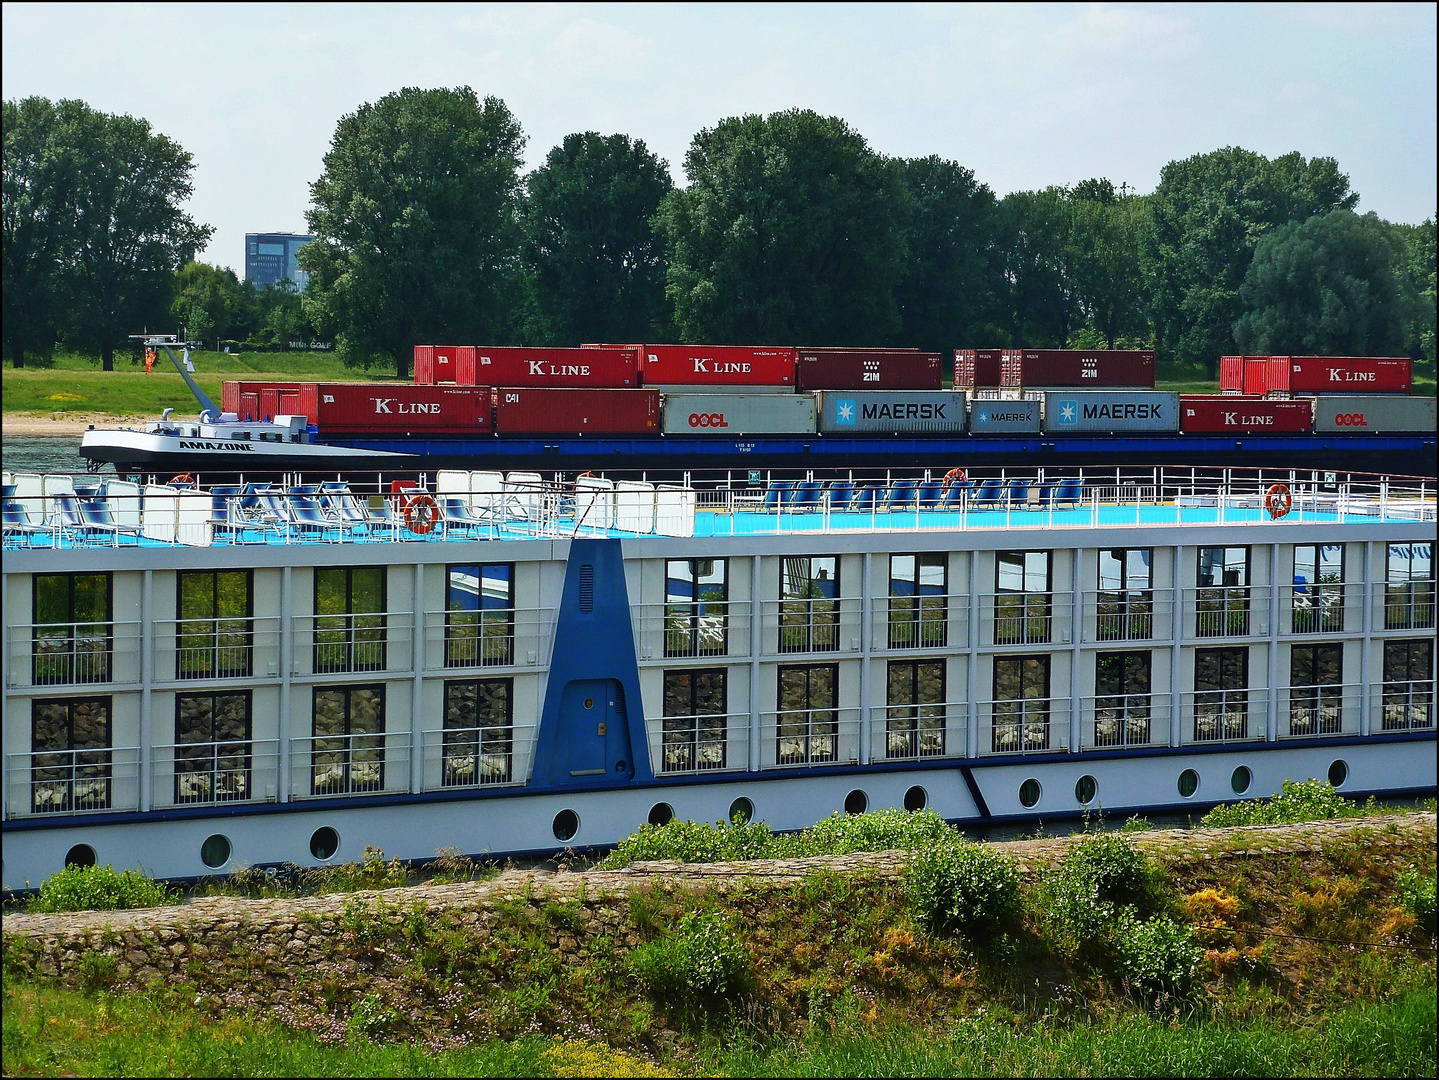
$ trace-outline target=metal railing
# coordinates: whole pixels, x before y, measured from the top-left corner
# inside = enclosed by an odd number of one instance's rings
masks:
[[[236,802],[275,802],[279,793],[279,739],[155,745],[152,749],[150,768],[155,806],[178,805],[205,805]]]
[[[1166,744],[1169,740],[1172,705],[1171,695],[1165,693],[1130,693],[1126,694],[1098,694],[1081,698],[1081,745],[1083,749],[1129,748]]]
[[[77,814],[97,812],[138,810],[140,794],[140,751],[138,747],[108,747],[88,749],[42,751],[7,754],[8,792],[7,817],[47,814]]]
[[[1359,603],[1363,586],[1358,583],[1334,582],[1280,584],[1280,632],[1290,634],[1343,633],[1346,627],[1348,608]]]
[[[656,774],[687,774],[722,771],[742,771],[748,768],[749,746],[749,713],[726,713],[652,718],[647,720],[647,738],[650,756]]]
[[[765,654],[790,654],[859,652],[861,647],[861,623],[860,600],[851,596],[835,599],[803,599],[762,602],[761,650]]]
[[[1314,684],[1276,687],[1278,726],[1278,737],[1283,738],[1309,738],[1327,735],[1359,734],[1363,701],[1362,687],[1356,684]]]
[[[842,708],[818,708],[773,711],[761,713],[761,768],[779,768],[858,763],[860,757],[859,710]]]
[[[1221,586],[1188,588],[1183,591],[1184,638],[1210,638],[1266,636],[1269,628],[1269,587],[1251,586]]]
[[[425,791],[460,788],[523,785],[529,778],[535,729],[533,725],[489,725],[476,727],[422,731],[422,784]]]
[[[996,754],[1014,754],[1067,751],[1069,747],[1069,721],[1071,704],[1068,698],[1049,697],[986,701],[976,702],[979,725],[979,742],[978,751],[981,755]]]
[[[875,761],[894,760],[921,760],[929,758],[964,757],[967,753],[967,735],[968,703],[963,701],[892,705],[873,708],[871,718],[871,759]]]
[[[278,675],[281,623],[279,617],[246,617],[237,618],[157,620],[154,625],[157,682],[248,678]]]
[[[553,608],[517,608],[477,611],[428,611],[424,613],[425,668],[428,672],[469,668],[545,666],[549,660],[555,613]]]
[[[1174,602],[1172,589],[1130,589],[1126,590],[1084,590],[1081,599],[1083,610],[1080,639],[1085,642],[1110,642],[1164,640],[1171,636]]]
[[[691,601],[643,604],[632,606],[632,619],[637,657],[641,660],[672,658],[698,658],[748,655],[750,647],[750,601]]]
[[[369,734],[329,735],[291,738],[291,790],[295,798],[348,796],[407,791],[409,787],[410,734],[407,730]]]
[[[106,684],[137,684],[140,680],[140,657],[143,628],[138,621],[110,621],[40,624],[13,624],[6,628],[9,644],[8,678],[10,687],[39,686],[49,687]]]
[[[296,674],[312,675],[412,670],[412,615],[407,612],[375,612],[332,615],[297,615],[293,619]]]
[[[1431,581],[1411,581],[1400,584],[1376,583],[1376,588],[1382,588],[1382,620],[1378,625],[1387,630],[1431,629],[1435,627],[1435,584]]]
[[[1072,639],[1072,596],[1066,593],[1050,592],[1001,592],[980,595],[980,646],[992,646],[1054,644],[1068,644]]]
[[[1371,732],[1378,733],[1434,729],[1436,716],[1435,679],[1426,680],[1387,681],[1371,687],[1373,706]]]
[[[901,596],[879,596],[871,599],[872,631],[872,648],[877,651],[896,650],[926,650],[967,647],[968,641],[968,594],[922,594]]]
[[[1264,739],[1266,733],[1268,690],[1261,688],[1249,688],[1188,692],[1181,695],[1181,741],[1186,744]]]

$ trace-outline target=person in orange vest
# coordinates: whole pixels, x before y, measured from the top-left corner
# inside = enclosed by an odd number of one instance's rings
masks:
[[[147,374],[151,372],[156,362],[156,351],[152,348],[146,346],[144,358],[144,367]]]

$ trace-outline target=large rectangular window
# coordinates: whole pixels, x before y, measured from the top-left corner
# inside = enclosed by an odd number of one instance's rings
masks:
[[[672,657],[724,656],[727,652],[728,608],[727,560],[722,559],[691,559],[666,561],[665,638],[665,656]]]
[[[218,693],[187,693],[176,696],[175,734],[174,799],[176,803],[202,803],[253,799],[251,745],[252,717],[250,691]]]
[[[1432,544],[1427,542],[1388,544],[1385,593],[1385,629],[1412,629],[1431,628],[1435,626],[1435,569],[1432,558]]]
[[[109,573],[63,573],[59,574],[38,574],[33,577],[32,681],[36,685],[51,685],[107,682],[111,680],[113,640],[112,578]]]
[[[888,648],[943,648],[947,642],[947,555],[943,553],[892,555],[890,561],[888,616]]]
[[[1137,549],[1103,549],[1099,551],[1096,637],[1102,641],[1131,640],[1147,640],[1153,636],[1152,548]]]
[[[253,674],[251,617],[252,613],[252,573],[248,570],[228,571],[180,571],[177,576],[177,640],[176,679],[223,678],[248,678]]]
[[[1196,606],[1196,635],[1204,637],[1229,636],[1247,636],[1250,632],[1249,547],[1203,547],[1198,550],[1198,562]]]
[[[313,695],[312,792],[317,795],[326,795],[382,791],[384,786],[385,744],[385,689],[383,685],[315,688]]]
[[[1050,744],[1050,658],[1047,654],[1038,656],[998,657],[994,658],[991,748],[993,752],[1035,751],[1048,749]]]
[[[1339,633],[1343,631],[1344,615],[1344,546],[1340,544],[1324,545],[1295,545],[1294,552],[1291,627],[1291,633]]]
[[[515,579],[514,564],[449,565],[446,582],[446,643],[445,662],[447,667],[502,666],[514,663]]]
[[[513,777],[513,679],[487,679],[446,682],[444,724],[442,747],[442,786],[449,787],[509,783]]]
[[[822,557],[787,557],[782,560],[781,589],[779,625],[779,652],[805,652],[838,651],[839,644],[839,561],[836,556]]]
[[[1196,649],[1195,673],[1194,740],[1199,741],[1246,738],[1248,733],[1248,649],[1244,648]]]
[[[690,772],[725,768],[727,745],[727,703],[726,672],[722,669],[665,671],[663,687],[662,772]]]
[[[36,813],[108,809],[111,805],[111,698],[36,700],[32,702],[32,810]]]
[[[838,757],[838,666],[832,664],[783,667],[778,670],[778,761],[782,766],[836,761]]]
[[[911,758],[944,755],[946,742],[946,663],[942,660],[916,662],[908,661],[889,662],[887,672],[887,711],[886,730],[887,756],[891,758]]]
[[[1383,659],[1382,722],[1383,731],[1425,729],[1434,726],[1432,707],[1434,696],[1434,643],[1432,639],[1385,641]]]
[[[317,568],[314,572],[314,604],[315,616],[314,672],[319,673],[384,670],[385,664],[386,632],[386,570],[383,566],[357,568]]]
[[[1151,653],[1145,652],[1100,653],[1096,655],[1094,746],[1123,746],[1148,744],[1151,739]]]
[[[994,601],[994,641],[995,645],[1045,643],[1051,641],[1051,561],[1051,552],[998,552],[996,558],[996,595]]]
[[[1335,643],[1291,647],[1289,735],[1339,734],[1342,724],[1343,645]]]

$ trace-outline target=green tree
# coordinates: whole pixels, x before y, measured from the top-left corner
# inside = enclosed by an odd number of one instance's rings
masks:
[[[413,344],[428,341],[503,341],[511,334],[519,235],[517,209],[523,133],[503,101],[489,96],[482,103],[470,87],[427,90],[405,87],[340,119],[320,177],[311,187],[314,207],[306,216],[315,240],[300,250],[300,262],[311,274],[306,297],[306,313],[324,333],[337,336],[337,348],[351,362],[367,365],[390,357],[400,378],[408,376]]]
[[[864,345],[887,342],[901,324],[893,293],[902,265],[907,196],[897,166],[872,152],[865,139],[839,119],[797,109],[768,115],[730,118],[695,135],[684,161],[690,187],[670,193],[657,217],[670,251],[667,292],[680,336],[691,341]]]
[[[233,270],[197,262],[189,262],[176,273],[171,310],[176,325],[186,329],[192,338],[215,346],[220,339],[232,336],[232,331],[244,325],[248,315],[247,285],[239,281]]]
[[[113,370],[114,349],[131,333],[168,318],[175,271],[190,261],[214,232],[210,226],[197,224],[181,207],[192,193],[193,157],[170,138],[153,132],[148,121],[127,115],[110,115],[82,106],[65,130],[81,169],[73,203],[74,225],[67,269],[70,302],[69,339],[81,349],[100,353],[103,370]]]
[[[651,221],[673,186],[666,163],[639,141],[620,134],[606,136],[588,132],[568,135],[527,178],[523,217],[525,262],[532,288],[530,335],[546,344],[572,346],[585,341],[646,341],[663,335],[657,329],[665,323],[665,252]]]
[[[1148,225],[1148,207],[1145,198],[1117,194],[1109,180],[1089,180],[1075,186],[1070,193],[1071,230],[1069,235],[1079,304],[1086,320],[1112,350],[1121,336],[1144,336],[1148,328],[1144,319],[1145,287],[1140,248]]]
[[[1184,365],[1202,366],[1213,376],[1221,355],[1234,352],[1233,328],[1246,307],[1239,294],[1258,242],[1272,229],[1336,209],[1352,209],[1358,199],[1333,158],[1306,159],[1296,152],[1271,160],[1236,146],[1168,163],[1150,200],[1153,224],[1146,237],[1146,259],[1151,268],[1156,344]]]
[[[74,229],[73,198],[80,176],[77,158],[64,129],[85,106],[79,101],[52,102],[39,96],[3,104],[3,249],[3,345],[15,368],[23,368],[27,352],[47,355],[53,347],[62,318],[66,266]]]
[[[1003,261],[1005,320],[1014,346],[1047,345],[1063,348],[1081,319],[1074,269],[1075,253],[1071,239],[1073,214],[1065,188],[1052,187],[1039,191],[1019,191],[1006,196],[1000,204],[999,250]]]
[[[1357,215],[1347,210],[1336,210],[1308,221],[1281,226],[1267,233],[1258,244],[1241,289],[1241,299],[1250,309],[1235,322],[1234,337],[1242,351],[1263,354],[1341,355],[1394,355],[1403,348],[1408,312],[1399,277],[1407,252],[1392,227],[1373,214]]]
[[[1405,337],[1405,353],[1417,361],[1423,361],[1433,372],[1436,362],[1436,303],[1436,223],[1432,218],[1419,225],[1394,225],[1394,230],[1404,246],[1405,256],[1401,270],[1401,277],[1409,309]]]
[[[935,156],[898,162],[912,208],[905,227],[906,255],[895,293],[901,321],[900,344],[934,350],[948,350],[987,338],[996,315],[996,303],[1003,284],[995,241],[998,225],[998,204],[990,187],[976,180],[972,170]]]

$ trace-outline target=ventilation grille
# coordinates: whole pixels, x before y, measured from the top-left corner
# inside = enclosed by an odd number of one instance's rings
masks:
[[[579,609],[581,613],[589,613],[593,611],[594,597],[594,569],[592,564],[582,564],[579,569],[578,587],[579,591]]]

